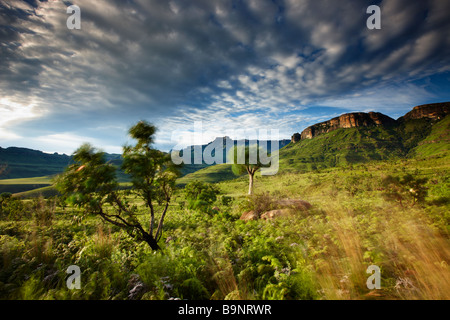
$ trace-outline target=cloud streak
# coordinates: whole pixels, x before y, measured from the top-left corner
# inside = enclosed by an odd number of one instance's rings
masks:
[[[36,147],[50,151],[72,152],[80,139],[90,139],[106,146],[119,146],[126,141],[126,129],[140,119],[146,119],[159,126],[158,143],[165,148],[170,148],[167,141],[172,130],[193,127],[193,121],[201,120],[219,133],[244,126],[279,130],[285,138],[323,116],[304,113],[315,106],[328,106],[332,116],[338,110],[364,110],[370,108],[393,115],[405,112],[416,104],[449,99],[450,47],[448,1],[432,0],[411,3],[403,0],[384,0],[379,2],[382,12],[382,30],[366,29],[366,9],[373,1],[280,0],[224,1],[143,1],[73,0],[81,9],[81,30],[67,30],[66,25],[66,4],[62,1],[0,1],[0,95],[14,107],[13,115],[29,108],[28,116],[15,117],[16,121],[1,121],[0,145],[7,143],[21,144],[30,137],[36,137]],[[81,137],[67,140],[63,137]]]

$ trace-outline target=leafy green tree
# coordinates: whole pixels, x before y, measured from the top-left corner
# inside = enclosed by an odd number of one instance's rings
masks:
[[[86,211],[97,215],[104,220],[123,229],[130,235],[139,241],[144,241],[154,250],[160,249],[158,242],[162,235],[163,222],[175,187],[175,181],[179,174],[177,167],[170,161],[170,155],[152,148],[153,138],[156,128],[145,121],[141,121],[129,129],[129,135],[138,142],[133,146],[123,146],[123,161],[122,168],[131,178],[133,187],[130,192],[143,200],[150,213],[150,218],[147,231],[139,220],[137,214],[138,208],[128,202],[127,197],[128,193],[120,189],[116,176],[116,168],[110,163],[106,162],[104,153],[87,144],[80,146],[73,155],[75,163],[69,166],[56,182],[56,187],[70,203],[86,209]],[[158,216],[157,207],[161,207],[159,214],[159,221],[155,222]]]
[[[268,167],[270,164],[264,164],[261,160],[261,156],[263,153],[261,149],[256,145],[242,147],[237,146],[231,149],[233,162],[232,166],[232,170],[235,175],[242,175],[247,173],[249,177],[249,189],[248,194],[251,195],[253,194],[254,182],[254,176],[257,171],[263,167]]]

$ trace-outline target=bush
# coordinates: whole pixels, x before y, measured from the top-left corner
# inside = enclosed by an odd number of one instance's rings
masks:
[[[197,278],[192,278],[184,281],[181,285],[178,290],[180,295],[183,299],[194,300],[208,300],[210,296],[210,295],[207,290]]]
[[[239,206],[240,211],[248,211],[252,210],[258,214],[275,209],[277,208],[276,201],[270,196],[269,192],[265,192],[267,193],[255,194],[247,197],[246,200],[241,202]]]
[[[233,202],[233,198],[232,197],[223,195],[221,198],[221,201],[222,205],[227,207]]]
[[[198,181],[194,181],[189,183],[185,186],[185,190],[186,198],[188,201],[188,208],[194,210],[211,213],[210,206],[217,200],[217,196],[220,192],[219,189],[215,186],[204,182]]]
[[[428,193],[428,189],[424,184],[429,180],[426,178],[416,178],[409,174],[408,174],[401,178],[399,177],[394,177],[389,175],[385,177],[382,181],[383,188],[385,189],[383,195],[386,200],[391,200],[399,202],[402,207],[406,204],[404,203],[410,201],[413,206],[417,203],[423,203]]]

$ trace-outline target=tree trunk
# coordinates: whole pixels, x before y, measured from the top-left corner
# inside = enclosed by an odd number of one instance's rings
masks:
[[[250,173],[249,171],[249,190],[248,194],[251,195],[253,194],[253,185],[254,177],[254,173]]]
[[[150,246],[152,250],[160,250],[160,248],[156,241],[151,235],[147,234],[143,234],[144,241]]]

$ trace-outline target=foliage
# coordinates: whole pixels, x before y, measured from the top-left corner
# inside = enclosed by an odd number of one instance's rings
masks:
[[[383,193],[386,199],[391,200],[398,201],[402,207],[404,206],[406,201],[410,200],[412,205],[414,205],[417,203],[424,203],[426,197],[428,192],[425,184],[428,180],[428,178],[417,178],[410,174],[408,174],[401,178],[389,175],[382,179],[382,183],[383,187],[387,190]]]
[[[194,181],[187,184],[184,189],[186,196],[186,200],[200,200],[204,201],[210,205],[216,201],[217,196],[220,192],[218,188],[214,185],[206,183],[199,181]]]
[[[116,175],[116,168],[105,160],[104,153],[97,150],[87,143],[83,145],[72,155],[75,163],[68,167],[65,173],[58,178],[57,188],[68,200],[72,204],[85,209],[86,211],[100,216],[103,220],[123,229],[130,235],[138,240],[147,242],[152,249],[159,249],[158,242],[161,238],[163,222],[168,209],[178,173],[172,164],[168,155],[151,148],[156,127],[142,121],[130,128],[129,133],[137,142],[135,146],[125,146],[123,152],[123,161],[122,168],[132,178],[133,192],[144,201],[145,206],[150,210],[149,232],[145,231],[137,216],[137,207],[129,204],[125,193],[119,190]],[[156,204],[163,205],[158,224],[156,220]]]
[[[214,185],[199,181],[192,181],[186,185],[184,191],[185,191],[186,199],[188,202],[188,208],[194,210],[199,210],[205,212],[211,213],[211,205],[217,200],[217,196],[220,192],[218,188]]]
[[[13,196],[3,203],[0,224],[0,298],[5,299],[246,299],[358,299],[435,299],[448,300],[450,291],[449,252],[450,214],[448,160],[444,156],[424,160],[410,159],[372,162],[332,168],[322,167],[315,172],[281,172],[274,176],[260,177],[253,196],[243,196],[240,191],[249,183],[243,178],[211,185],[221,191],[213,204],[221,208],[219,214],[207,215],[195,211],[187,214],[182,204],[188,201],[184,190],[175,190],[170,203],[170,213],[164,218],[164,231],[158,244],[162,250],[155,251],[144,242],[137,242],[122,228],[84,212],[90,202],[80,208],[71,204],[64,208],[56,199],[37,199],[21,200]],[[243,221],[238,218],[247,210],[265,211],[276,207],[277,199],[304,199],[313,205],[308,211],[293,209],[291,215],[270,220]],[[134,208],[133,215],[140,224],[151,221],[151,213],[141,193],[114,186],[113,190],[127,208]],[[118,204],[106,202],[109,179],[92,187],[80,178],[77,190],[96,189],[91,199],[103,201],[106,214],[117,214]],[[380,266],[382,274],[382,289],[371,291],[366,287],[367,267],[372,264]],[[67,267],[76,264],[82,269],[81,290],[70,290],[66,287]],[[397,205],[397,201],[386,201],[386,194],[398,187],[403,206]],[[164,211],[165,202],[158,203],[155,198],[153,202],[155,213]],[[127,219],[126,213],[121,211],[120,218]],[[94,198],[105,190],[105,197]],[[46,223],[46,211],[52,219]],[[98,166],[109,165],[106,160]],[[411,188],[422,192],[413,194]],[[138,182],[146,179],[135,176]]]

